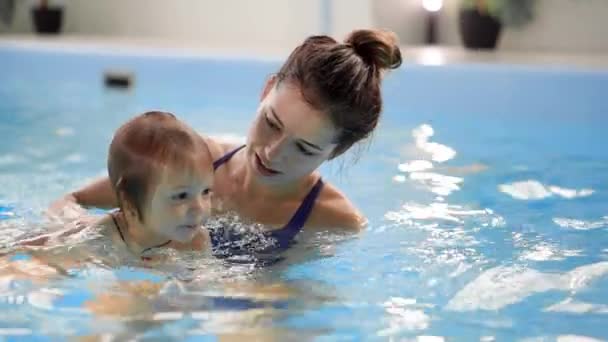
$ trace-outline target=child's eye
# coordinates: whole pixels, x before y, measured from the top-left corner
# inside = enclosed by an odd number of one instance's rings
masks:
[[[211,191],[208,187],[206,190],[205,188],[202,192],[203,195],[207,195],[210,194]]]
[[[172,198],[174,200],[184,200],[188,198],[188,193],[186,192],[180,192],[180,193],[173,195]]]

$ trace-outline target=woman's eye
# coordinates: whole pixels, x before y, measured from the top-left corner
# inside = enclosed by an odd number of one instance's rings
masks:
[[[177,194],[176,194],[172,196],[172,199],[177,200],[184,200],[188,198],[188,193],[186,192],[182,192]]]
[[[205,188],[202,192],[203,195],[207,195],[210,194],[211,191],[208,187],[206,190]]]
[[[271,129],[276,130],[278,131],[279,129],[278,125],[277,125],[270,120],[269,121],[268,117],[265,117],[265,120],[267,124]]]
[[[296,145],[299,151],[305,155],[310,156],[311,156],[315,154],[309,151],[300,144],[296,144]]]

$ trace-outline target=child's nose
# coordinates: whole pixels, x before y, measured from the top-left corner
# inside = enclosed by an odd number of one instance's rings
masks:
[[[208,212],[209,206],[208,199],[204,196],[197,196],[192,202],[190,208],[191,213],[195,216],[199,217],[204,215]]]

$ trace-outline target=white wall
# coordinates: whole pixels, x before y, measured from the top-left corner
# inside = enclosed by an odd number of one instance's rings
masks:
[[[425,13],[421,5],[421,0],[375,0],[372,5],[374,22],[378,26],[394,30],[398,34],[400,41],[403,45],[419,45],[423,43],[425,28]]]
[[[283,0],[245,1],[239,0],[117,0],[91,1],[72,0],[74,10],[79,14],[75,26],[77,33],[84,34],[124,35],[146,37],[177,38],[181,40],[192,40],[215,46],[270,44],[285,44],[298,40],[319,29],[319,1]]]
[[[212,46],[251,45],[290,46],[312,34],[325,33],[323,19],[321,12],[326,4],[331,16],[328,23],[331,30],[341,36],[346,34],[351,28],[371,25],[370,0],[162,0],[63,0],[66,9],[63,33],[83,35],[124,36],[143,38],[156,38],[198,42]],[[0,32],[21,33],[33,31],[29,10],[34,2],[18,0],[13,26],[7,28],[0,24]]]
[[[523,28],[505,28],[498,46],[503,50],[531,50],[549,52],[576,52],[581,53],[608,52],[608,0],[537,0],[536,16],[533,21]],[[399,3],[419,4],[421,0],[376,0],[376,22],[390,24],[402,36],[407,37],[414,32],[422,36],[422,32],[419,27],[422,23],[412,21],[412,13],[404,10],[396,10]],[[444,0],[444,8],[441,13],[440,28],[440,43],[447,45],[461,45],[458,29],[458,18],[459,0]],[[377,8],[384,8],[380,12]]]
[[[423,43],[424,29],[424,17],[419,0],[204,0],[56,0],[67,7],[64,31],[69,34],[88,35],[121,36],[185,40],[216,47],[229,46],[293,46],[309,35],[321,33],[324,27],[322,11],[326,6],[330,10],[329,26],[333,35],[340,39],[352,29],[372,26],[389,28],[396,31],[403,45],[415,45]],[[505,29],[499,47],[504,50],[525,50],[572,52],[608,52],[608,24],[604,21],[608,16],[608,0],[538,0],[539,4],[536,18],[531,24],[521,30]],[[458,0],[446,0],[440,21],[440,42],[447,45],[460,45],[457,22],[458,18]],[[17,12],[12,26],[7,28],[0,24],[0,32],[22,33],[32,31],[29,9],[34,0],[17,0]]]
[[[331,2],[330,34],[341,40],[353,29],[370,27],[374,24],[373,11],[373,0],[323,0]]]

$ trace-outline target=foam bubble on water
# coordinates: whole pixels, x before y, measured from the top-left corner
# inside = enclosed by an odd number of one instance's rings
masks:
[[[489,222],[485,222],[480,225],[483,227],[489,227],[493,228],[504,227],[506,224],[506,222],[504,218],[496,215],[491,218]],[[490,209],[485,209],[488,210]]]
[[[553,218],[553,222],[559,226],[565,228],[571,228],[577,230],[590,230],[608,227],[608,216],[603,216],[602,219],[595,221],[588,221],[568,218],[564,218],[556,217],[558,218]]]
[[[445,340],[445,338],[441,336],[423,335],[417,336],[416,341],[417,342],[444,342]]]
[[[450,278],[454,278],[457,277],[472,268],[472,266],[473,265],[462,262],[460,262],[455,270],[448,275]]]
[[[43,163],[38,166],[38,169],[41,171],[52,171],[57,169],[57,165],[50,163]]]
[[[415,305],[418,301],[414,298],[413,298],[391,297],[388,301],[384,303],[385,308],[386,307],[399,306],[408,306]]]
[[[545,337],[539,336],[541,337],[529,337],[518,340],[520,342],[554,342],[554,338]]]
[[[172,311],[174,312],[162,312],[154,313],[152,317],[153,322],[154,321],[165,321],[178,320],[183,318],[185,313],[177,311]]]
[[[491,310],[499,310],[506,306],[516,303],[533,294],[552,290],[577,291],[587,286],[589,282],[608,274],[608,262],[600,262],[582,266],[563,274],[543,273],[529,268],[518,266],[499,266],[485,271],[459,291],[447,304],[446,309],[456,311]]]
[[[10,208],[6,207],[4,207],[0,205],[0,219],[6,219],[15,217],[16,215]],[[3,233],[5,233],[4,231]]]
[[[430,191],[440,197],[447,196],[456,191],[460,190],[460,185],[463,181],[463,178],[451,176],[429,171],[434,168],[434,162],[441,163],[449,160],[455,157],[456,153],[453,149],[445,145],[428,141],[435,134],[433,129],[429,124],[424,124],[417,127],[412,131],[412,135],[415,141],[415,145],[417,149],[422,151],[424,155],[421,159],[416,159],[405,162],[398,165],[398,171],[408,174],[409,179],[422,184]],[[394,176],[393,181],[401,183],[405,182],[406,178],[402,176]]]
[[[396,175],[393,177],[393,181],[399,183],[403,183],[405,182],[407,178],[403,175]]]
[[[60,127],[55,130],[55,134],[58,136],[63,137],[70,136],[74,135],[74,129],[70,127]]]
[[[563,260],[567,257],[576,256],[580,256],[582,252],[581,250],[560,250],[556,245],[543,242],[541,242],[535,245],[531,249],[526,251],[520,256],[520,260],[543,261],[555,260],[553,261]]]
[[[427,329],[430,324],[430,317],[418,306],[416,299],[394,297],[382,304],[386,312],[389,316],[388,327],[377,332],[377,336],[389,336],[397,334],[403,331],[411,331]]]
[[[468,210],[458,205],[452,205],[442,202],[434,202],[428,205],[423,205],[415,203],[409,203],[402,206],[402,210],[395,212],[389,212],[385,214],[385,218],[399,222],[407,222],[413,220],[432,220],[437,219],[461,223],[462,219],[459,217],[467,216],[484,215],[491,214],[486,210]]]
[[[17,155],[13,154],[7,154],[3,155],[0,155],[0,166],[11,165],[22,163],[26,161],[26,159],[22,156]]]
[[[40,309],[49,310],[53,310],[54,306],[53,302],[63,295],[62,291],[58,289],[48,288],[42,288],[42,289],[28,293],[28,301],[31,305]]]
[[[414,160],[412,161],[400,164],[398,166],[399,171],[404,172],[412,172],[423,171],[434,168],[433,167],[433,163],[429,161],[425,160]]]
[[[45,156],[46,152],[42,149],[40,148],[28,147],[24,149],[24,152],[31,156],[38,158],[41,158]]]
[[[528,180],[530,181],[525,181],[499,185],[499,191],[507,194],[516,199],[525,200],[530,200],[541,199],[546,198],[552,196],[552,193],[545,188],[540,182],[534,181]]]
[[[564,198],[571,199],[579,197],[587,197],[593,194],[595,190],[591,189],[583,189],[579,190],[563,188],[555,186],[551,186],[550,185],[549,190],[553,193]]]
[[[558,275],[545,275],[532,269],[500,266],[488,270],[484,272],[458,292],[448,303],[446,307],[448,310],[459,311],[486,310],[497,310],[503,307],[517,302],[533,293],[545,291],[559,287],[560,279]]]
[[[399,341],[404,342],[444,342],[445,338],[441,336],[427,335],[420,335],[413,338],[400,338]],[[393,341],[393,338],[390,338],[389,341]]]
[[[570,297],[569,298],[548,307],[543,310],[545,312],[559,312],[563,313],[584,314],[590,313],[595,314],[608,314],[608,305],[600,304],[595,304],[586,302],[578,301]]]
[[[33,333],[31,329],[25,328],[0,328],[0,336],[23,336],[32,335]]]
[[[84,161],[84,157],[82,155],[75,153],[67,156],[66,156],[64,160],[69,163],[80,163]]]
[[[443,175],[438,173],[428,172],[411,172],[410,175],[410,179],[418,181],[427,186],[430,190],[432,192],[440,196],[449,196],[452,192],[460,190],[459,184],[463,182],[463,178]]]
[[[570,199],[589,196],[594,193],[594,189],[582,189],[580,190],[563,188],[556,186],[546,186],[535,180],[528,180],[524,181],[521,181],[508,184],[502,184],[498,186],[498,190],[516,199],[523,200],[538,200],[547,198],[556,195],[563,198]]]
[[[596,339],[591,337],[579,335],[560,335],[556,337],[556,342],[601,342],[604,340]]]
[[[440,163],[451,159],[455,157],[456,151],[450,147],[439,143],[433,142],[428,141],[434,134],[433,127],[427,124],[424,124],[419,126],[412,131],[412,135],[414,138],[416,146],[421,150],[431,155],[432,160]]]
[[[566,249],[561,252],[564,257],[575,257],[582,256],[583,254],[583,250],[567,249]]]

